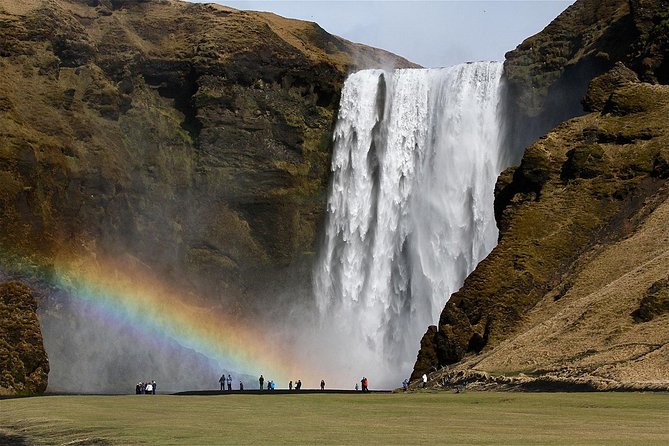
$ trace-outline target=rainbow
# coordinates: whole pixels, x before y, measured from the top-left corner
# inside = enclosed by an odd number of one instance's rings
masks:
[[[277,380],[286,381],[297,376],[317,376],[301,366],[293,353],[272,336],[272,331],[265,332],[262,327],[251,326],[232,317],[219,308],[213,307],[199,296],[169,287],[151,273],[150,268],[133,259],[107,260],[78,258],[74,260],[56,259],[53,283],[74,298],[88,303],[107,320],[128,324],[149,336],[165,336],[171,338],[183,347],[189,348],[217,362],[226,369],[255,375],[260,370]]]

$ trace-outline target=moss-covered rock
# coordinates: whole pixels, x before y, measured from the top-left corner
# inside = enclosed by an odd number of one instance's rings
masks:
[[[426,332],[421,340],[419,353],[410,379],[412,381],[418,380],[424,374],[428,374],[434,371],[438,367],[440,362],[438,357],[436,345],[437,345],[437,326],[429,326]]]
[[[654,282],[642,298],[638,308],[632,314],[632,316],[636,322],[648,322],[652,320],[656,317],[664,314],[669,313],[669,279]]]
[[[564,180],[572,180],[578,178],[594,178],[604,173],[607,169],[607,165],[605,157],[605,153],[601,146],[597,144],[589,144],[585,145],[580,145],[568,151],[566,155],[567,159],[563,165],[560,177]]]
[[[639,82],[637,74],[628,68],[621,62],[616,62],[613,68],[602,75],[595,78],[590,82],[587,93],[582,102],[585,111],[589,112],[596,111],[602,111],[607,103],[612,93],[621,87],[629,83],[635,83]]]
[[[0,395],[14,394],[27,395],[42,393],[46,390],[48,378],[49,364],[43,344],[39,321],[37,317],[37,304],[29,288],[20,282],[8,282],[0,284]]]

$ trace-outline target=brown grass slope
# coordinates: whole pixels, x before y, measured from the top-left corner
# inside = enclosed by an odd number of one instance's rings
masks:
[[[521,387],[580,384],[589,389],[638,388],[669,389],[669,307],[667,282],[669,278],[669,130],[665,117],[669,116],[669,87],[631,81],[636,76],[621,65],[613,69],[626,74],[607,84],[614,88],[600,110],[563,123],[527,149],[521,165],[504,173],[498,182],[496,205],[501,234],[499,244],[468,278],[461,290],[453,295],[441,315],[438,329],[433,327],[424,335],[413,378],[457,362],[454,368],[434,374],[435,383],[446,385],[474,381],[481,385]],[[601,86],[608,74],[592,82]],[[530,375],[515,380],[508,377],[520,374]]]
[[[0,251],[5,274],[49,278],[55,257],[87,259],[131,256],[158,275],[204,292],[224,290],[230,299],[243,299],[264,286],[266,276],[282,277],[290,266],[306,262],[313,251],[317,228],[323,214],[329,167],[331,135],[341,87],[348,71],[369,66],[415,66],[402,58],[329,35],[314,23],[285,19],[271,14],[239,11],[221,6],[163,0],[141,1],[101,0],[0,0]]]

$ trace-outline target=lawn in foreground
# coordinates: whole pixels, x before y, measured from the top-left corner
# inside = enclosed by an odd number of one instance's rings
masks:
[[[669,395],[630,393],[489,393],[468,392],[459,394],[440,392],[436,393],[338,395],[334,394],[292,395],[165,396],[53,396],[0,400],[0,443],[11,440],[16,444],[60,444],[80,441],[85,444],[151,444],[203,445],[208,444],[581,444],[669,444]]]

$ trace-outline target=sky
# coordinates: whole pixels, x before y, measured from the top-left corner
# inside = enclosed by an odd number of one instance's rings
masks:
[[[239,9],[270,11],[285,17],[314,21],[329,32],[352,41],[388,50],[426,67],[444,67],[466,62],[486,60],[503,61],[505,53],[513,49],[526,38],[540,31],[571,4],[574,0],[494,1],[417,1],[407,0],[399,1],[379,0],[373,1],[319,0],[286,1],[282,0],[262,1],[190,0],[201,3],[217,3]]]

